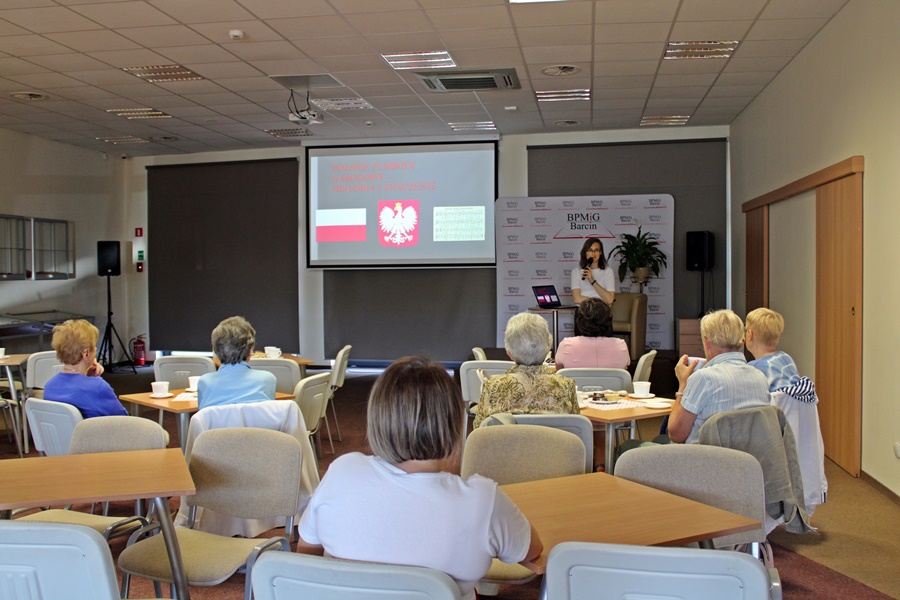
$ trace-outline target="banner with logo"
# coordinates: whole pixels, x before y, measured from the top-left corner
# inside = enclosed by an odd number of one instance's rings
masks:
[[[655,349],[674,348],[673,288],[670,274],[674,252],[674,198],[668,194],[648,194],[644,195],[500,198],[496,204],[495,220],[497,251],[497,346],[502,348],[506,323],[510,317],[537,305],[531,286],[553,284],[559,293],[562,304],[572,304],[571,272],[578,269],[580,251],[586,238],[595,237],[602,241],[604,251],[615,274],[617,292],[639,292],[640,286],[632,282],[630,272],[621,283],[618,277],[618,262],[609,256],[623,233],[636,234],[639,226],[657,240],[668,259],[669,266],[643,286],[648,298],[647,345]],[[573,335],[573,322],[571,313],[562,312],[559,316],[559,339]],[[544,313],[552,325],[551,313]]]

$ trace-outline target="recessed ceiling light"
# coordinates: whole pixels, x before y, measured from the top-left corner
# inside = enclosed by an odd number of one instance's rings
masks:
[[[493,121],[478,121],[476,122],[449,122],[448,124],[452,130],[457,131],[476,130],[480,131],[491,130],[496,130],[496,126]]]
[[[265,132],[277,138],[300,137],[314,136],[315,134],[306,129],[300,128],[294,128],[292,129],[267,129]]]
[[[447,51],[428,51],[424,52],[418,52],[394,54],[385,54],[381,56],[396,70],[422,69],[441,68],[454,68],[457,66],[455,62]]]
[[[574,100],[590,100],[590,89],[574,89],[572,90],[556,90],[536,91],[535,94],[539,102],[573,101]]]
[[[581,71],[580,67],[569,65],[554,65],[541,69],[542,73],[549,76],[567,76],[575,74]]]
[[[175,142],[180,140],[180,138],[173,136],[151,136],[147,139],[152,142],[165,143]]]
[[[123,70],[130,73],[143,80],[156,83],[169,82],[174,82],[198,80],[202,80],[205,78],[191,70],[179,65],[157,65],[154,66],[125,67]]]
[[[666,116],[644,116],[641,121],[640,126],[670,126],[685,125],[688,121],[690,116],[672,115]]]
[[[149,143],[149,140],[133,136],[128,135],[126,136],[121,136],[99,137],[95,139],[116,145],[126,144]]]
[[[170,115],[152,108],[142,107],[136,108],[129,108],[107,109],[106,112],[116,114],[116,115],[130,120],[141,119],[173,118]]]
[[[581,124],[581,121],[569,119],[561,120],[554,121],[553,125],[564,127],[568,127],[575,126]]]
[[[329,111],[344,110],[373,109],[374,107],[363,98],[322,98],[320,99],[310,99],[310,102],[323,110]]]
[[[669,60],[722,58],[729,58],[740,43],[739,41],[693,41],[691,42],[669,42],[666,48],[664,59]]]
[[[49,98],[47,95],[35,92],[27,91],[19,92],[10,93],[9,95],[12,99],[24,101],[40,101],[45,100]]]

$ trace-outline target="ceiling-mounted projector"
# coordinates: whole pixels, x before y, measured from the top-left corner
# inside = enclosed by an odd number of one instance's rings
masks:
[[[288,118],[292,122],[305,125],[320,124],[324,122],[324,117],[321,113],[307,109],[296,112],[298,113],[290,113]]]

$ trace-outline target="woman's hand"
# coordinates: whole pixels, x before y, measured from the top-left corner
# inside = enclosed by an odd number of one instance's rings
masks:
[[[100,376],[103,374],[104,370],[103,366],[94,360],[92,365],[89,366],[85,374],[88,376]]]
[[[583,279],[587,280],[592,286],[595,282],[595,280],[592,273],[591,269],[584,269],[582,273],[582,279]]]

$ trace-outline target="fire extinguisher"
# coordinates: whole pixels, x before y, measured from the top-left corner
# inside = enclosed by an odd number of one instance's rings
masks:
[[[137,366],[144,366],[146,361],[146,345],[144,339],[144,334],[140,334],[134,339],[132,347],[132,353],[134,360],[134,364]]]

